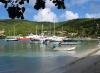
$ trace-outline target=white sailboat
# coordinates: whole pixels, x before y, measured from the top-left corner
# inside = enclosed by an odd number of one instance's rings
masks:
[[[44,27],[42,23],[42,31],[40,32],[42,32],[40,36],[39,35],[40,39],[39,39],[41,43],[43,43],[47,40],[47,36],[45,36],[43,30],[44,32]]]
[[[46,40],[46,36],[44,36],[43,29],[43,23],[42,26],[41,35],[38,35],[37,32],[37,24],[36,27],[36,34],[32,36],[32,41],[40,41],[38,42],[42,43]]]
[[[4,39],[7,41],[18,41],[17,36],[15,36],[15,26],[14,24],[13,29],[14,29],[13,36],[10,36],[10,30],[9,32],[9,36],[8,36]]]
[[[55,35],[55,21],[54,24],[54,32],[53,36],[48,37],[48,41],[49,40],[52,42],[62,42],[64,38],[65,40],[65,37],[60,37]]]
[[[37,33],[37,24],[36,26],[36,31],[35,35],[32,35],[31,40],[34,41],[39,41],[40,37]]]

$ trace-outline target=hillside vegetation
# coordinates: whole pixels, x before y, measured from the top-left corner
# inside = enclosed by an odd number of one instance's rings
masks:
[[[97,19],[76,19],[63,22],[55,23],[55,28],[56,26],[55,31],[56,29],[56,34],[58,34],[57,31],[62,31],[62,27],[63,27],[63,31],[65,31],[65,34],[63,34],[67,36],[69,32],[70,33],[76,33],[78,34],[74,36],[75,38],[75,36],[84,37],[95,37],[100,36],[100,20],[99,18]],[[14,30],[16,35],[23,34],[21,35],[26,35],[30,33],[34,33],[34,35],[36,31],[36,27],[37,25],[38,34],[40,34],[42,30],[42,24],[43,24],[44,28],[43,30],[46,31],[50,32],[50,28],[52,33],[53,33],[54,27],[54,23],[46,22],[35,22],[23,20],[0,20],[0,29],[4,29],[5,31],[5,35],[14,35]]]

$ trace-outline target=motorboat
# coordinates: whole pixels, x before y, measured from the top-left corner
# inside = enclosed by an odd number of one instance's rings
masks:
[[[14,31],[13,29],[13,36],[10,35],[10,29],[9,32],[9,36],[8,36],[4,39],[7,41],[18,41],[17,37],[19,37],[15,35],[15,24],[13,27]]]
[[[70,51],[75,50],[76,46],[68,46],[64,47],[58,47],[54,48],[54,50],[59,51]]]
[[[16,36],[8,36],[4,39],[7,41],[18,41],[18,40]]]
[[[4,40],[9,41],[19,41],[15,38],[7,38]]]

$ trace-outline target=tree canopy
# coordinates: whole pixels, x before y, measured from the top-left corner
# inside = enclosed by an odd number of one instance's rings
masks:
[[[25,11],[24,3],[26,2],[29,3],[29,0],[0,0],[0,3],[1,1],[4,5],[4,6],[6,9],[9,15],[9,18],[13,19],[17,18],[20,19],[24,19],[24,15],[23,15]],[[45,4],[46,0],[36,0],[36,2],[34,6],[34,9],[39,10],[40,9],[44,9],[46,7]],[[51,3],[54,3],[57,8],[60,9],[65,9],[65,7],[64,0],[49,0],[53,2]]]

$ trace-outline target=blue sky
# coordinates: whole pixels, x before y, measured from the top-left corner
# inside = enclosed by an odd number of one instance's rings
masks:
[[[73,19],[82,18],[100,18],[100,0],[65,0],[66,9],[64,10],[60,9],[62,10],[59,10],[55,7],[53,3],[48,0],[46,0],[46,8],[44,9],[38,10],[38,11],[33,8],[34,4],[35,4],[35,0],[30,0],[30,3],[28,4],[23,5],[26,7],[26,10],[24,14],[25,20],[36,21],[48,21],[52,22],[57,21],[64,21]],[[0,3],[0,11],[1,9],[0,14],[0,19],[9,19],[8,15],[5,9],[6,8],[4,8],[2,3]]]

